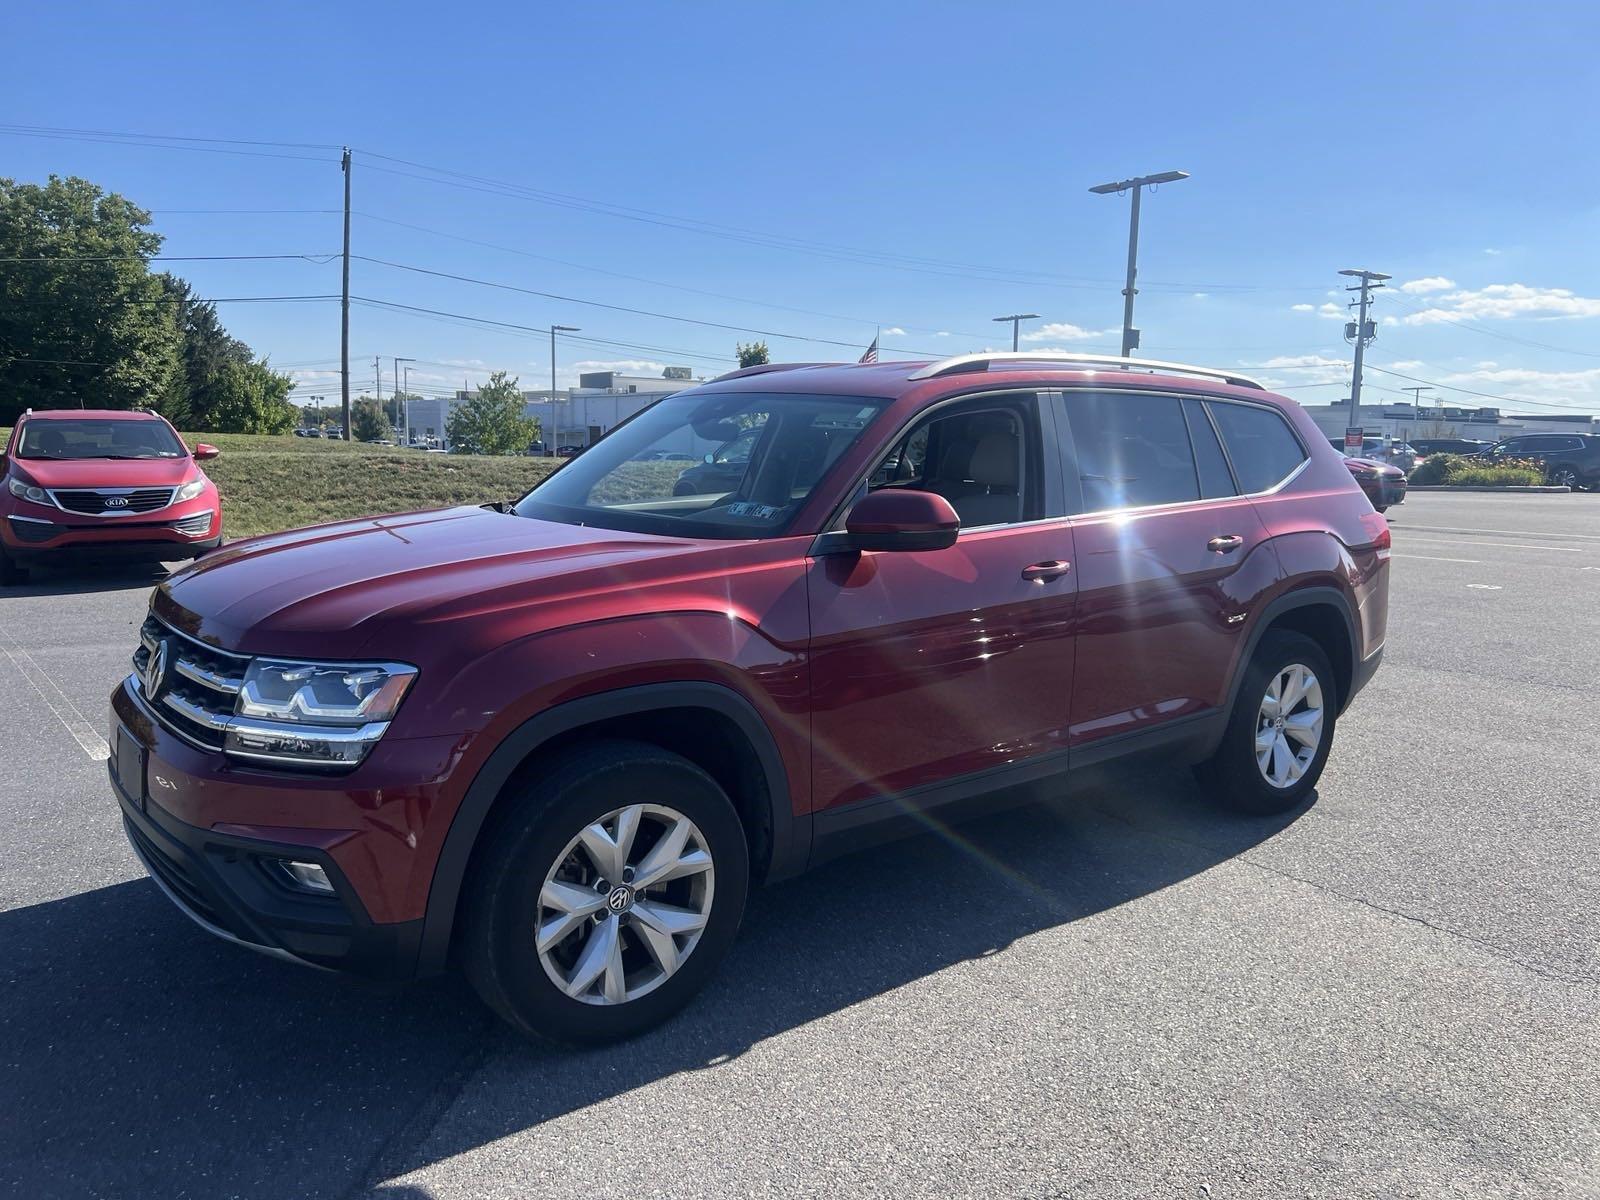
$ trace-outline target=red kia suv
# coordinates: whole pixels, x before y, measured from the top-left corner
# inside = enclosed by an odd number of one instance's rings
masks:
[[[17,583],[31,563],[60,561],[72,556],[170,561],[191,558],[219,546],[222,535],[221,505],[217,489],[197,463],[218,456],[215,447],[199,443],[191,454],[166,420],[152,413],[103,410],[54,410],[25,412],[14,427],[3,457],[4,488],[0,492],[0,583]]]
[[[1249,814],[1289,811],[1306,800],[1325,764],[1339,715],[1379,666],[1386,626],[1390,533],[1300,406],[1230,373],[1132,360],[989,353],[936,362],[752,367],[661,400],[567,463],[516,503],[355,520],[233,543],[173,576],[155,591],[129,676],[112,694],[110,771],[132,845],[169,898],[207,931],[283,958],[404,978],[460,964],[487,1002],[520,1030],[578,1042],[629,1036],[662,1020],[701,988],[730,948],[752,882],[790,876],[852,847],[1045,793],[1112,761],[1194,762],[1210,795]],[[677,492],[687,466],[748,435],[745,469],[706,491]]]

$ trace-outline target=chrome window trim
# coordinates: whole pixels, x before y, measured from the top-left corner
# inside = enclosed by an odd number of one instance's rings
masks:
[[[93,487],[67,487],[52,489],[43,489],[51,501],[58,509],[71,515],[83,517],[117,518],[129,516],[148,516],[172,507],[179,487],[168,487],[164,489],[158,484],[144,487],[111,488]],[[112,512],[88,513],[68,508],[58,498],[57,492],[88,492],[103,496],[130,495],[136,492],[166,490],[169,496],[166,502],[151,509],[135,512],[131,509]]]

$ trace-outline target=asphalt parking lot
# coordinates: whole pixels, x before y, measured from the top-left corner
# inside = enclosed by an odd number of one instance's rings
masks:
[[[523,1044],[499,1027],[457,980],[383,989],[276,963],[209,939],[166,902],[126,848],[103,765],[106,697],[126,666],[154,575],[49,576],[0,600],[0,1021],[0,1192],[28,1197],[997,1196],[1103,1197],[1600,1196],[1600,495],[1416,494],[1390,514],[1396,542],[1386,665],[1344,720],[1314,804],[1290,817],[1250,822],[1211,812],[1184,774],[1154,769],[1122,790],[1030,809],[852,858],[756,896],[736,953],[707,995],[662,1031],[625,1046],[579,1053]]]

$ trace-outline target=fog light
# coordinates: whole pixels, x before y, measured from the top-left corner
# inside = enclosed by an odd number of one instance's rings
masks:
[[[292,886],[298,890],[321,895],[334,895],[334,888],[323,867],[317,863],[283,860],[279,860],[279,867]]]

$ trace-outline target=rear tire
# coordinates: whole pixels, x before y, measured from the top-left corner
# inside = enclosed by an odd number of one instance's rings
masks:
[[[1314,788],[1323,769],[1333,740],[1338,704],[1337,686],[1329,659],[1315,640],[1298,633],[1273,629],[1262,638],[1246,670],[1226,728],[1214,756],[1195,770],[1203,788],[1214,801],[1250,815],[1271,815],[1289,811],[1299,806]]]
[[[1374,505],[1375,511],[1381,514],[1386,512],[1389,506],[1387,505]]]
[[[1579,479],[1576,471],[1571,466],[1557,468],[1550,473],[1549,479],[1551,484],[1555,486],[1565,486],[1575,491],[1580,489]]]
[[[637,1036],[676,1013],[706,984],[730,949],[742,917],[749,881],[748,849],[740,819],[718,783],[691,761],[653,745],[618,740],[592,743],[564,753],[541,779],[501,802],[506,812],[484,829],[467,885],[458,944],[466,974],[484,1001],[520,1032],[568,1043],[603,1043]]]

